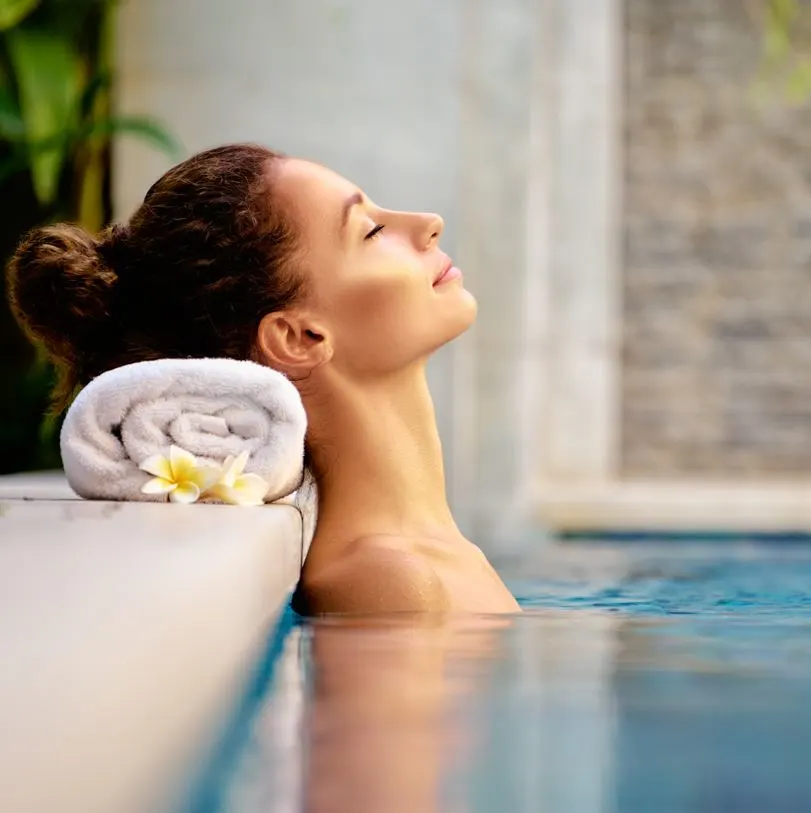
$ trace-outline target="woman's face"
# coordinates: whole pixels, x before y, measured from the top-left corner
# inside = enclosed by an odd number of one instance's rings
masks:
[[[332,362],[354,376],[384,375],[428,357],[431,353],[466,330],[475,319],[477,305],[472,295],[464,289],[461,274],[438,246],[444,223],[438,215],[390,211],[376,206],[355,185],[326,168],[303,160],[289,159],[282,162],[276,182],[279,193],[292,202],[303,248],[301,260],[308,290],[304,307],[319,322],[332,347]]]

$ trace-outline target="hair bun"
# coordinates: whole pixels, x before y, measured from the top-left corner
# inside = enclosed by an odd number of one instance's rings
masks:
[[[96,249],[103,262],[108,268],[116,269],[117,274],[131,259],[132,250],[130,244],[131,231],[128,225],[123,223],[115,223],[110,226],[101,234],[100,239],[96,244]]]
[[[18,248],[9,265],[8,287],[11,306],[22,326],[32,337],[43,342],[47,351],[55,359],[80,367],[84,343],[110,315],[111,291],[117,279],[116,274],[103,261],[99,251],[99,242],[88,232],[77,226],[62,224],[37,229],[28,234]]]

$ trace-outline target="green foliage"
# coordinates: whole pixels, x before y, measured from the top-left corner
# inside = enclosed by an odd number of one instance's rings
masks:
[[[111,139],[121,136],[137,137],[177,160],[182,150],[170,133],[150,117],[113,115],[111,111],[112,69],[112,19],[116,0],[0,0],[0,199],[5,203],[0,221],[0,254],[4,262],[26,230],[59,218],[77,222],[97,231],[109,218],[109,160]],[[59,422],[44,416],[53,373],[40,351],[26,342],[1,297],[0,304],[0,472],[59,465],[56,444]]]
[[[59,181],[69,147],[68,134],[76,131],[83,80],[81,58],[75,46],[63,38],[59,32],[42,28],[20,26],[6,33],[6,48],[18,91],[20,118],[24,125],[22,137],[13,142],[20,152],[25,154],[29,162],[35,194],[42,205],[50,205],[57,198]]]
[[[799,104],[805,102],[811,92],[811,5],[805,0],[766,0],[765,7],[761,70],[756,89],[761,97],[772,95],[774,91],[790,103]]]
[[[157,122],[145,117],[117,118],[109,115],[106,102],[110,88],[105,39],[110,38],[106,23],[113,3],[100,0],[47,0],[23,3],[19,0],[0,0],[0,20],[17,20],[19,24],[5,29],[0,57],[8,67],[7,76],[0,83],[0,137],[7,147],[5,158],[0,163],[0,186],[13,172],[29,171],[36,198],[46,210],[57,200],[64,174],[73,162],[83,163],[82,153],[118,134],[131,134],[148,141],[174,158],[181,153],[179,145]],[[88,37],[86,31],[95,29],[96,37]],[[85,224],[97,228],[99,222]]]
[[[39,0],[0,0],[0,31],[4,31],[15,26],[31,13],[39,4]]]

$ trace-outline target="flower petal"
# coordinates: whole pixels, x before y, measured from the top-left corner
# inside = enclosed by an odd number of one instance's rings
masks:
[[[155,477],[142,486],[141,491],[144,494],[165,494],[173,492],[177,488],[177,484],[161,477]]]
[[[243,504],[242,499],[242,495],[235,489],[220,482],[208,491],[208,495],[224,503],[235,505],[239,505]]]
[[[233,456],[228,456],[225,460],[222,466],[219,482],[228,487],[232,487],[236,479],[238,473],[236,469],[236,463],[237,459]]]
[[[189,476],[189,481],[195,483],[200,490],[201,494],[208,492],[221,478],[221,468],[214,466],[206,466],[200,466],[193,472]]]
[[[260,476],[256,474],[247,474],[239,477],[236,481],[232,490],[239,497],[238,504],[243,505],[261,505],[265,496],[268,492],[269,488],[269,484]]]
[[[175,503],[190,504],[196,502],[200,495],[200,489],[196,484],[190,481],[186,481],[179,484],[176,489],[171,492],[170,497],[170,501]]]
[[[171,465],[167,458],[159,454],[156,454],[149,457],[139,465],[140,469],[156,477],[162,478],[169,481],[173,480]]]
[[[219,500],[223,502],[232,502],[226,495],[230,494],[231,488],[223,483],[221,479],[206,491],[205,496]]]
[[[234,462],[232,469],[236,477],[239,477],[243,472],[250,457],[250,450],[247,449],[241,452]]]
[[[197,468],[198,463],[195,457],[190,453],[179,447],[172,445],[170,448],[170,460],[172,477],[176,482],[181,483],[189,479],[191,474]]]

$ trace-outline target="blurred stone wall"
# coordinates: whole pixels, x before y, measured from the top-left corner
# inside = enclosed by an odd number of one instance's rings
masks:
[[[749,15],[760,4],[734,0],[626,0],[624,321],[621,466],[624,476],[788,476],[811,472],[811,105],[793,108],[775,97],[765,105],[755,102],[753,88],[759,62],[759,23]]]

